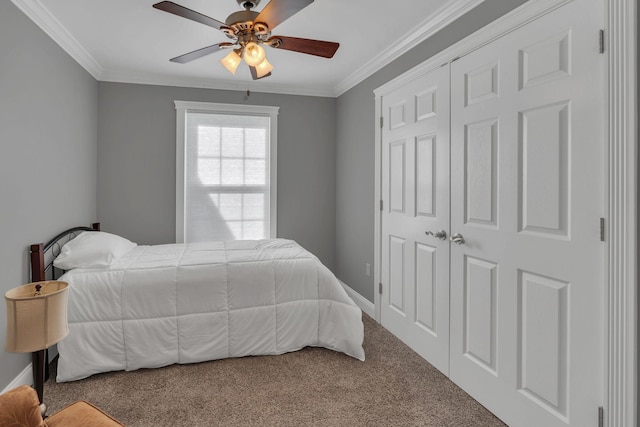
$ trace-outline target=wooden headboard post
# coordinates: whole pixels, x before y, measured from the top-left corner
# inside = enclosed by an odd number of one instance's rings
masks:
[[[37,282],[46,280],[45,277],[44,249],[44,243],[38,244],[32,244],[30,247],[31,269],[32,276],[31,279],[32,282]]]

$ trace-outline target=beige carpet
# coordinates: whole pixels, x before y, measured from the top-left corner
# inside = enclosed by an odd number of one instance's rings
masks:
[[[101,374],[80,381],[56,384],[52,379],[46,382],[44,395],[50,414],[75,400],[84,399],[103,409],[129,427],[146,426],[338,426],[505,426],[498,419],[405,345],[369,317],[364,316],[366,362],[361,362],[339,353],[319,348],[308,348],[284,355],[240,358],[187,365],[175,365],[159,369]]]

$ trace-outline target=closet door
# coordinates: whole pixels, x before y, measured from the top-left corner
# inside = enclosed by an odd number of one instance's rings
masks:
[[[452,63],[451,70],[451,210],[451,333],[450,378],[511,426],[598,426],[598,407],[603,405],[603,359],[604,244],[600,240],[600,218],[605,216],[604,173],[604,56],[598,53],[598,31],[602,27],[600,1],[576,0]]]
[[[383,208],[381,216],[381,279],[383,287],[381,298],[381,324],[389,330],[445,374],[449,371],[449,243],[447,239],[449,226],[449,66],[443,66],[416,79],[382,98],[383,123],[382,136],[382,192]]]

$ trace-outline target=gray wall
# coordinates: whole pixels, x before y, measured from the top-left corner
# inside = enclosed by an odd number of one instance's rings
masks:
[[[376,204],[374,189],[374,152],[376,119],[375,115],[373,90],[429,58],[523,3],[527,0],[517,0],[506,2],[502,0],[486,0],[476,8],[342,95],[337,99],[336,212],[336,267],[334,271],[340,279],[370,301],[374,300],[373,270],[370,277],[365,276],[365,263],[370,263],[373,268],[374,248],[374,211]]]
[[[29,244],[48,240],[63,229],[80,224],[88,224],[96,219],[97,116],[97,82],[9,1],[0,1],[0,201],[0,269],[2,276],[0,291],[2,295],[11,288],[29,282],[27,250]],[[0,392],[30,363],[30,355],[4,352],[6,309],[3,301],[0,308]]]
[[[277,237],[292,238],[319,257],[332,270],[335,262],[335,205],[336,171],[335,130],[336,126],[335,99],[329,98],[253,93],[246,101],[244,92],[99,82],[98,114],[100,118],[98,129],[98,212],[104,230],[122,235],[141,244],[154,244],[175,242],[175,173],[176,115],[173,100],[278,106],[277,211]]]

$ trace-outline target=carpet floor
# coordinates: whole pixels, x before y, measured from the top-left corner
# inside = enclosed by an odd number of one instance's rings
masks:
[[[284,355],[237,358],[187,365],[174,365],[162,368],[100,374],[76,382],[58,383],[51,379],[45,383],[44,397],[50,414],[77,400],[88,400],[129,427],[164,426],[180,427],[247,426],[505,426],[502,422],[394,336],[364,314],[366,362],[362,362],[337,352],[320,348],[308,348]],[[55,363],[51,373],[55,379]]]

